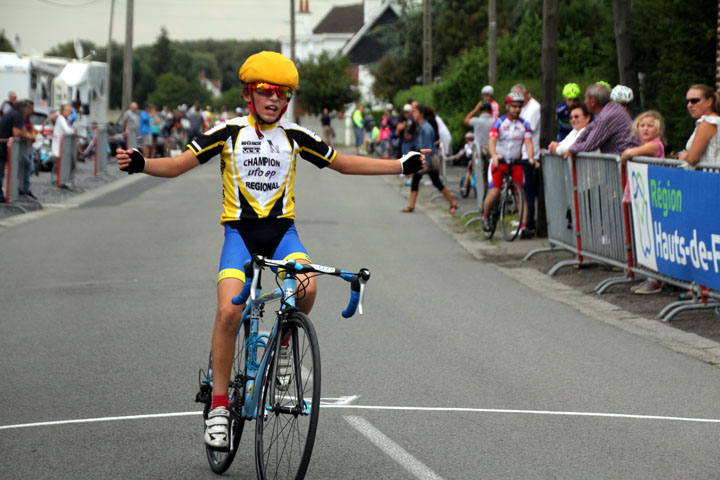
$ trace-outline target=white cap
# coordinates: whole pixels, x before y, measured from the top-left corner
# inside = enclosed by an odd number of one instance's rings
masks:
[[[494,90],[492,86],[488,85],[487,85],[482,88],[481,92],[483,95],[490,94],[488,95],[492,95],[494,94]]]
[[[409,104],[405,104],[403,107],[403,112],[408,112],[412,111],[412,106]]]

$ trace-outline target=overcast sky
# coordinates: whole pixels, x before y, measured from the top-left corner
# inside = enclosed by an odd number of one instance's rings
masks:
[[[133,42],[135,46],[154,43],[162,26],[166,27],[170,40],[211,39],[278,39],[289,36],[290,0],[134,0],[134,25]],[[106,45],[108,40],[111,0],[0,0],[0,28],[10,40],[18,32],[24,53],[42,53],[56,45],[76,38],[90,40],[99,45]],[[317,24],[333,6],[361,3],[362,0],[309,0],[313,26]],[[112,34],[114,42],[125,43],[126,0],[115,0],[115,7]],[[300,0],[295,0],[296,12]]]

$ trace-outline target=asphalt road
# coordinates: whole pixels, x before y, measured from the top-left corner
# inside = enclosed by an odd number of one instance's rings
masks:
[[[319,297],[311,317],[318,331],[322,356],[324,405],[308,478],[327,479],[559,479],[720,479],[720,369],[592,318],[509,277],[491,265],[480,263],[420,212],[410,215],[397,213],[405,201],[380,178],[349,178],[303,163],[297,168],[298,230],[315,263],[373,271],[366,299],[366,315],[346,320],[339,316],[348,299],[347,283],[322,277]],[[219,226],[220,180],[216,161],[171,181],[141,177],[106,195],[0,231],[0,479],[151,478],[155,479],[216,478],[207,466],[202,445],[200,407],[194,403],[198,371],[206,362],[215,304],[214,286],[223,232]],[[231,478],[255,478],[250,423],[235,462],[226,475]]]

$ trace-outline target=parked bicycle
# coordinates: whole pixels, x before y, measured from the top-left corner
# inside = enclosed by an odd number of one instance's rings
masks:
[[[500,190],[500,195],[489,215],[489,229],[483,232],[488,239],[492,238],[496,229],[498,222],[505,241],[514,241],[520,232],[524,213],[525,213],[525,204],[524,193],[521,185],[512,180],[512,169],[508,168],[503,174],[502,183]],[[487,196],[489,189],[486,189],[485,197]]]
[[[362,269],[355,273],[331,267],[267,259],[256,254],[245,266],[246,281],[242,292],[231,301],[236,305],[245,305],[237,332],[236,347],[229,388],[230,400],[229,448],[224,451],[205,446],[210,468],[219,475],[227,470],[235,457],[246,420],[256,420],[255,449],[256,471],[258,479],[302,479],[307,471],[314,443],[319,413],[321,380],[320,355],[317,337],[310,319],[296,308],[296,299],[302,297],[308,280],[299,283],[296,275],[303,274],[337,276],[351,283],[351,298],[342,316],[349,319],[357,311],[362,315],[365,286],[370,276],[369,270]],[[204,404],[203,415],[204,421],[210,412],[213,380],[211,353],[207,373],[200,371],[200,390],[195,400]],[[259,324],[263,317],[265,304],[280,299],[280,305],[270,334],[260,333]],[[266,266],[274,270],[277,288],[263,293],[261,285],[261,273]]]

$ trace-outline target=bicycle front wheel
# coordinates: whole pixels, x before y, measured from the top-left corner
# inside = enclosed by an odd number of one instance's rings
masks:
[[[307,470],[313,448],[319,414],[320,398],[320,359],[318,343],[314,328],[308,317],[300,312],[293,312],[283,321],[278,339],[274,341],[263,373],[256,425],[256,443],[255,448],[257,475],[259,479],[303,479]],[[280,359],[273,358],[282,350]],[[277,348],[276,341],[280,341],[283,346]]]
[[[516,239],[519,234],[525,207],[522,188],[517,182],[509,182],[508,188],[504,189],[500,200],[501,204],[500,211],[500,225],[503,236],[507,241],[512,241]]]
[[[208,462],[212,471],[218,474],[222,474],[229,468],[233,461],[242,435],[245,420],[242,416],[242,407],[244,400],[244,384],[243,377],[246,372],[246,362],[247,358],[246,345],[249,334],[249,325],[246,320],[241,326],[236,339],[235,355],[233,361],[230,384],[229,385],[230,403],[229,407],[230,413],[230,444],[228,450],[217,450],[205,445]],[[203,417],[205,420],[210,410],[210,404],[206,404]],[[210,354],[209,369],[212,368],[212,354]]]

